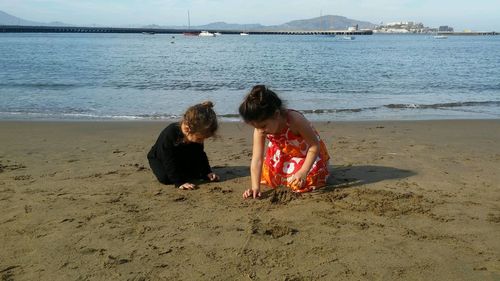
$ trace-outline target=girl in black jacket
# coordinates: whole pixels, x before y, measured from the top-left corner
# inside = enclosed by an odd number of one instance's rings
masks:
[[[214,135],[218,127],[217,118],[213,109],[213,103],[209,101],[192,106],[188,109],[179,123],[173,123],[167,126],[160,134],[156,142],[147,155],[149,162],[151,168],[158,181],[164,184],[172,184],[181,189],[194,189],[196,185],[189,181],[200,179],[214,181],[219,180],[219,176],[212,172],[206,153],[204,151],[204,140]]]

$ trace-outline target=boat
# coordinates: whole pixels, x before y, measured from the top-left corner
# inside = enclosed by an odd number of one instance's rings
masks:
[[[344,40],[353,40],[356,38],[354,36],[346,35],[341,38]]]
[[[241,32],[240,35],[243,36],[247,36],[250,34],[243,32]]]
[[[215,35],[216,34],[206,31],[201,31],[198,36],[207,37],[214,37]]]
[[[219,32],[215,32],[214,35],[216,36],[220,36],[223,34]]]
[[[449,36],[441,35],[436,35],[432,37],[435,39],[447,39],[448,37]]]
[[[189,36],[199,36],[200,32],[192,31],[187,31],[182,33],[184,34],[182,35]],[[188,30],[190,30],[190,18],[189,9],[188,12]]]
[[[447,39],[448,37],[448,36],[441,34],[440,35],[438,30],[436,30],[436,32],[434,34],[433,38],[436,39]]]

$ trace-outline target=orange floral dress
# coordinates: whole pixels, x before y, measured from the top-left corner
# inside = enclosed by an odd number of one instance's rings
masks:
[[[299,135],[295,135],[289,127],[289,119],[287,115],[287,125],[280,134],[271,134],[267,135],[268,142],[268,146],[262,169],[261,183],[269,186],[273,188],[277,187],[281,185],[289,187],[295,192],[307,192],[326,185],[326,181],[329,175],[328,168],[328,161],[330,157],[324,143],[315,129],[311,125],[320,143],[320,151],[309,172],[306,178],[306,182],[302,188],[289,184],[287,179],[297,172],[302,166],[305,160],[310,145]]]

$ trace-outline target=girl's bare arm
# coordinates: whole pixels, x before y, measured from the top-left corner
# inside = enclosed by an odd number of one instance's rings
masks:
[[[262,170],[265,141],[265,136],[259,129],[254,129],[253,140],[253,147],[251,165],[251,174],[252,194],[255,199],[260,191],[260,182]]]

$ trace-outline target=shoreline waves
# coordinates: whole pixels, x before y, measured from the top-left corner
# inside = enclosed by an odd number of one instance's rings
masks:
[[[431,120],[454,119],[500,119],[500,101],[490,100],[492,101],[478,101],[456,102],[429,104],[406,103],[404,104],[387,104],[379,106],[352,108],[329,108],[307,109],[298,109],[298,111],[304,114],[311,120],[315,121],[338,120],[352,121],[375,120],[380,120],[395,121],[399,119],[412,120]],[[145,121],[152,120],[174,120],[182,117],[176,114],[141,114],[128,116],[124,115],[103,115],[81,112],[70,112],[74,109],[67,109],[67,111],[58,113],[16,111],[0,112],[0,120],[33,120],[37,119],[44,120],[79,120],[83,121],[96,120],[141,120]],[[218,117],[227,122],[240,120],[239,115],[235,113],[218,114]],[[442,113],[447,110],[457,111],[456,115],[446,113]],[[425,114],[421,115],[424,110]],[[385,113],[379,113],[385,111]]]

